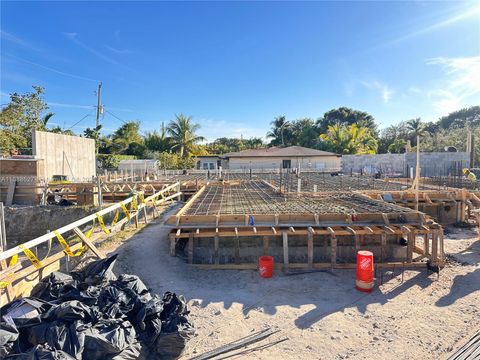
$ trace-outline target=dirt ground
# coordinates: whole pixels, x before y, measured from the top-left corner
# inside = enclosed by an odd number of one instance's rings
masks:
[[[220,270],[200,270],[192,267],[179,257],[169,257],[168,231],[160,218],[127,240],[123,239],[105,244],[104,251],[120,253],[115,272],[137,274],[155,292],[173,291],[189,299],[191,318],[196,328],[196,336],[190,341],[183,358],[187,359],[267,327],[271,327],[282,331],[248,348],[265,345],[262,349],[237,355],[229,358],[271,359],[445,359],[480,328],[480,243],[476,230],[447,228],[445,232],[446,243],[445,248],[451,263],[439,274],[427,274],[427,270],[405,271],[403,281],[400,269],[383,275],[383,285],[377,286],[372,294],[359,293],[354,287],[354,271],[342,270],[288,276],[278,272],[270,279],[261,279],[256,271]],[[282,339],[286,340],[271,346],[266,344]]]

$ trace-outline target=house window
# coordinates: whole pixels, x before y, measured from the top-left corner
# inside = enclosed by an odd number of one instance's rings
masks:
[[[291,160],[283,160],[282,162],[282,166],[284,169],[287,168],[291,168]]]

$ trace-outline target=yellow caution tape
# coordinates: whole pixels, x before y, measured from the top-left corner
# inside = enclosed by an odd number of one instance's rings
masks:
[[[114,218],[113,218],[111,226],[113,227],[117,222],[119,217],[119,213],[118,208],[115,213]]]
[[[135,194],[132,198],[131,206],[133,210],[138,210],[137,200]]]
[[[125,205],[122,203],[120,203],[120,205],[126,217],[130,220],[131,217],[129,212]]]
[[[31,250],[27,248],[22,244],[18,246],[24,253],[33,265],[38,269],[42,268],[43,266],[39,259],[36,256]]]
[[[13,258],[11,258],[8,266],[11,267],[15,265],[17,263],[18,259],[18,254],[16,254],[11,257]]]
[[[102,229],[106,234],[110,234],[110,230],[105,226],[103,219],[99,213],[96,213],[97,218],[100,225]]]
[[[95,219],[93,219],[92,227],[85,233],[86,238],[89,239],[93,231],[95,224]]]
[[[72,257],[75,256],[73,252],[71,250],[68,244],[61,234],[57,231],[55,229],[54,233],[56,236],[58,240],[64,251],[67,255]]]
[[[83,246],[73,255],[76,256],[80,256],[84,254],[88,249],[88,247],[84,245],[85,246]]]
[[[0,289],[2,289],[6,287],[11,283],[2,281],[1,283],[0,281]]]
[[[139,200],[141,204],[144,204],[145,202],[144,194],[143,193],[139,193],[138,196]]]

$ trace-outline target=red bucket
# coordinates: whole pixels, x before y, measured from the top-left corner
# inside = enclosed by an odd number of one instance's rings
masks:
[[[259,272],[261,277],[266,278],[271,278],[273,274],[273,268],[274,260],[272,256],[261,256],[259,259]]]
[[[373,290],[374,282],[374,272],[373,257],[373,253],[369,251],[357,251],[356,284],[357,290],[366,292],[370,292]]]

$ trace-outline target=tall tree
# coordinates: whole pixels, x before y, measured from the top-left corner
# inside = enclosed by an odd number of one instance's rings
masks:
[[[415,145],[417,145],[420,137],[425,133],[425,125],[420,118],[416,118],[407,121],[407,125],[410,130],[415,136]]]
[[[10,101],[0,112],[0,145],[2,149],[2,153],[9,153],[12,149],[27,148],[31,148],[32,134],[33,129],[46,131],[46,121],[42,117],[42,113],[49,108],[43,98],[44,88],[37,86],[33,86],[34,91],[23,94],[13,93],[10,96]]]
[[[195,145],[199,142],[205,140],[205,138],[196,134],[196,132],[200,129],[200,125],[193,122],[191,116],[186,116],[182,114],[177,114],[179,115],[175,115],[175,120],[172,120],[169,124],[167,130],[171,137],[172,145],[172,149],[176,149],[179,151],[181,158],[189,157],[193,150]]]
[[[272,139],[269,145],[276,146],[286,146],[290,137],[290,123],[287,121],[285,116],[277,116],[271,123],[271,131],[268,132],[266,136]]]
[[[337,124],[329,126],[326,133],[320,135],[320,137],[330,147],[331,151],[340,154],[375,154],[377,150],[378,144],[376,140],[369,129],[365,127],[359,127],[355,124],[349,125],[350,126]]]
[[[147,150],[155,152],[161,152],[170,150],[171,146],[171,139],[167,135],[167,131],[163,126],[160,132],[155,130],[151,132],[147,132],[144,137],[144,144]]]
[[[472,106],[467,108],[466,108],[455,111],[451,113],[446,116],[441,117],[439,120],[439,124],[441,128],[446,129],[453,127],[457,128],[464,127],[468,124],[473,127],[480,126],[480,106]]]
[[[378,137],[378,132],[374,117],[366,112],[344,107],[339,108],[330,110],[323,115],[323,117],[317,120],[317,125],[319,133],[325,133],[330,125],[338,123],[341,125],[350,125],[355,124],[360,128],[364,127],[368,128],[375,137]]]

